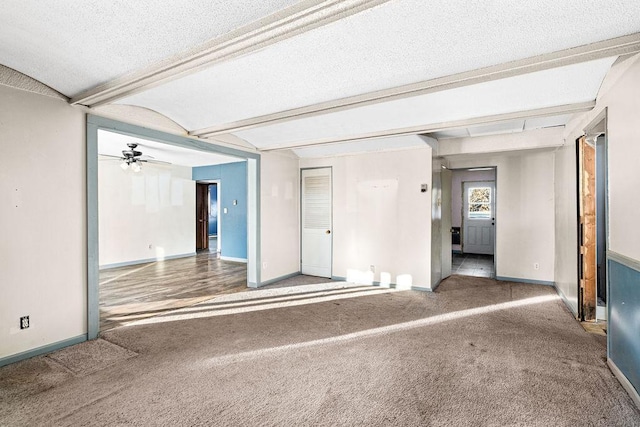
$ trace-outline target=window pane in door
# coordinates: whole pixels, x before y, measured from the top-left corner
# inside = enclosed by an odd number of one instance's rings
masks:
[[[478,219],[491,218],[491,187],[477,187],[475,188],[469,188],[468,193],[468,217]]]

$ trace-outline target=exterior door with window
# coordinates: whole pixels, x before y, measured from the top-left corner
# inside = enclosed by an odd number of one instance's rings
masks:
[[[484,182],[465,182],[463,190],[463,216],[464,222],[462,251],[466,253],[494,255],[495,233],[495,181],[486,181]]]

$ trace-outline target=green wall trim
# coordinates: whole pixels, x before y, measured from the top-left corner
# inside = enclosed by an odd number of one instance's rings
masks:
[[[71,338],[43,346],[6,357],[0,358],[0,367],[44,354],[50,353],[60,349],[86,341],[88,335],[84,334],[79,336]]]

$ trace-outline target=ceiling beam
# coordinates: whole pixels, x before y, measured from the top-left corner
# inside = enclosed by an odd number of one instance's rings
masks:
[[[70,104],[78,104],[94,107],[110,103],[139,92],[211,66],[266,47],[273,44],[376,6],[390,0],[303,0],[303,1],[210,41],[184,54],[170,58],[142,71],[132,73],[89,90],[75,96],[70,100]]]
[[[224,133],[228,133],[310,117],[378,103],[437,92],[525,74],[609,57],[640,52],[640,32],[630,35],[616,38],[515,61],[410,84],[316,104],[202,129],[189,132],[194,136],[210,136]]]
[[[388,137],[421,134],[454,129],[465,128],[473,126],[498,123],[507,121],[546,117],[590,111],[595,107],[596,101],[587,102],[535,109],[467,119],[395,129],[334,138],[328,138],[306,141],[298,143],[279,145],[275,147],[259,148],[259,151],[264,152],[325,145]]]

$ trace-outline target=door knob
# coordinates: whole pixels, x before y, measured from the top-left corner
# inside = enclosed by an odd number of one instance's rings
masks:
[[[326,230],[326,234],[331,234],[331,231],[330,230]]]

